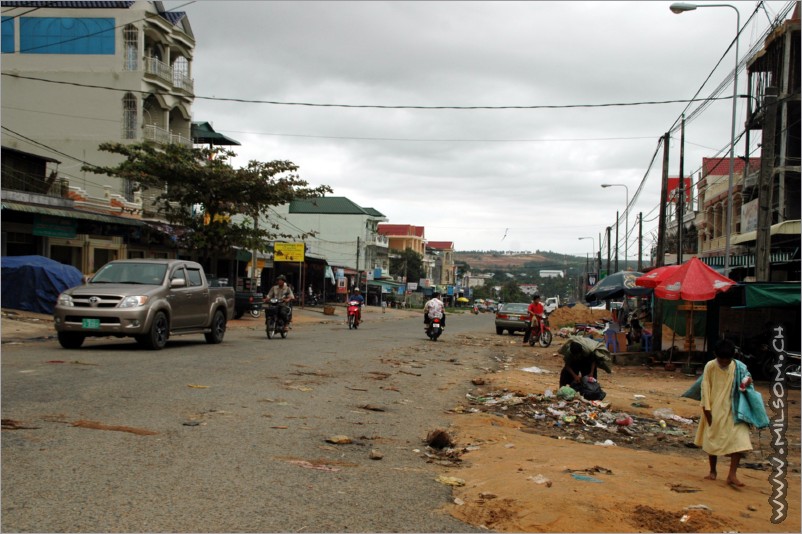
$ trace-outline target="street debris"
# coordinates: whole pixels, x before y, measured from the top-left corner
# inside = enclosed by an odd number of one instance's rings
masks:
[[[528,477],[527,480],[530,480],[537,484],[544,485],[547,487],[552,487],[552,481],[546,477],[541,474],[536,475]]]
[[[371,449],[369,453],[369,458],[372,460],[380,460],[384,457],[383,453],[376,449]]]
[[[439,475],[435,480],[443,484],[454,486],[465,486],[465,480],[456,477],[452,477],[443,475]]]
[[[505,390],[465,395],[469,405],[460,411],[468,413],[484,412],[515,419],[524,422],[523,432],[534,432],[559,439],[568,439],[607,447],[619,445],[656,450],[663,450],[673,447],[684,447],[694,433],[693,420],[677,416],[669,409],[657,409],[654,414],[662,416],[658,419],[615,411],[609,402],[599,401],[589,401],[565,385],[555,396],[548,391],[543,394],[527,394]]]
[[[107,425],[95,421],[79,420],[70,424],[74,427],[102,430],[126,432],[138,435],[156,435],[159,433],[154,431],[126,426],[114,425]]]
[[[194,384],[187,384],[187,387],[195,389],[205,389],[209,388],[209,386]]]
[[[454,442],[451,436],[444,430],[440,429],[437,429],[430,432],[427,436],[426,441],[429,446],[435,449],[443,449],[454,446]]]
[[[551,374],[552,372],[545,369],[540,368],[536,366],[526,368],[522,368],[521,371],[533,373],[538,374]]]
[[[671,489],[669,490],[679,493],[693,493],[701,491],[701,489],[696,487],[689,486],[681,484],[677,484],[667,483],[666,485]]]
[[[343,435],[336,435],[328,438],[325,441],[329,443],[336,444],[350,444],[353,442],[351,438],[347,436]]]
[[[41,427],[32,426],[28,426],[21,422],[16,420],[4,418],[1,422],[2,422],[2,429],[7,430],[35,429],[39,429]]]
[[[371,404],[365,404],[358,407],[365,410],[380,412],[384,412],[387,410],[386,409],[380,406],[375,405]]]

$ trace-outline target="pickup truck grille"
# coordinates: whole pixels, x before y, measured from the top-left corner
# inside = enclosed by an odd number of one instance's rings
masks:
[[[119,296],[105,295],[107,296],[77,296],[73,295],[73,306],[79,308],[114,308],[120,303],[123,297]]]

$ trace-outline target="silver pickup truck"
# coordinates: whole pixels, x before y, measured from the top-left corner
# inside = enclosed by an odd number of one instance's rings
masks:
[[[115,260],[106,264],[84,285],[72,288],[59,295],[54,314],[55,327],[61,346],[68,349],[80,348],[86,337],[134,337],[139,344],[153,350],[162,349],[171,335],[204,333],[207,343],[215,344],[223,342],[227,322],[234,315],[234,289],[229,287],[210,287],[201,265],[193,261],[157,259]]]

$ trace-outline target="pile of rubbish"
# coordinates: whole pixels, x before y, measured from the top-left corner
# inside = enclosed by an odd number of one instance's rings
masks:
[[[625,412],[613,410],[610,402],[587,400],[568,386],[564,386],[555,393],[549,388],[542,394],[525,394],[507,391],[493,392],[480,395],[465,395],[472,407],[466,411],[492,413],[522,421],[530,433],[548,435],[557,439],[568,439],[603,446],[619,445],[650,450],[681,446],[691,446],[696,429],[694,420],[680,417],[667,408],[659,408],[653,412],[654,418],[631,415]]]

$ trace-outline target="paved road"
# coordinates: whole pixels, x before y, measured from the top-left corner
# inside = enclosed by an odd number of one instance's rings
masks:
[[[129,340],[88,340],[82,350],[66,351],[52,340],[20,345],[4,345],[2,363],[2,531],[51,532],[296,532],[467,532],[480,530],[453,519],[441,509],[450,502],[450,488],[434,480],[440,474],[458,476],[458,472],[426,461],[424,440],[429,431],[448,425],[446,410],[456,405],[470,387],[469,380],[494,363],[491,347],[475,340],[492,337],[492,315],[450,315],[448,330],[437,344],[424,339],[420,317],[403,319],[366,315],[367,322],[357,331],[350,331],[341,323],[300,322],[286,339],[267,340],[260,325],[230,329],[222,345],[206,345],[201,336],[174,338],[163,351],[144,351]],[[326,439],[338,434],[352,438],[351,444],[331,444]],[[29,428],[8,429],[7,418]],[[371,451],[377,451],[384,457],[371,460]],[[117,429],[88,428],[106,425]]]

